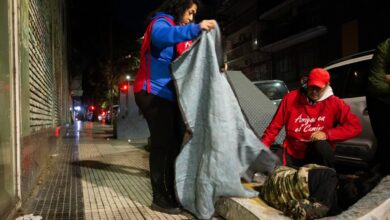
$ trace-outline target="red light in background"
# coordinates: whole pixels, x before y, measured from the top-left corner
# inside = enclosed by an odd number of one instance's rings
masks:
[[[123,84],[120,86],[120,90],[123,92],[127,92],[128,90],[128,85],[127,84]]]
[[[96,110],[95,109],[95,106],[91,105],[93,106],[89,106],[89,110],[92,111]]]
[[[118,87],[120,92],[125,93],[127,93],[129,89],[129,82],[127,81],[123,81],[119,83]]]
[[[55,132],[55,136],[58,137],[59,137],[60,133],[60,127],[56,127]]]

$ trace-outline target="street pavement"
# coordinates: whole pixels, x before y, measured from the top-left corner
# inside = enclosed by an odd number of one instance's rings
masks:
[[[166,220],[177,219],[196,219],[190,213],[184,212],[179,215],[169,215],[151,210],[150,206],[152,199],[149,178],[148,153],[144,148],[147,142],[146,140],[132,140],[131,142],[112,139],[112,126],[89,122],[82,123],[78,121],[73,125],[62,129],[62,138],[59,139],[57,148],[50,158],[49,166],[44,172],[27,202],[24,203],[17,217],[29,214],[42,217],[49,220],[62,219],[76,220],[81,219],[91,220],[110,219],[126,219],[133,220],[162,219]],[[213,219],[223,219],[218,216]]]
[[[28,200],[23,203],[21,208],[13,220],[18,217],[31,215],[39,216],[47,220],[95,220],[106,219],[143,220],[162,219],[166,220],[177,219],[197,219],[189,213],[184,212],[179,215],[169,215],[151,210],[150,206],[152,198],[149,177],[148,159],[149,155],[145,148],[148,140],[118,140],[112,138],[112,126],[89,122],[76,122],[75,125],[63,128],[57,145],[49,160],[47,168],[43,172]],[[221,216],[215,216],[213,220],[226,219],[230,220],[289,219],[279,211],[269,206],[259,198],[221,198],[216,205],[216,212]],[[386,176],[375,189],[346,211],[339,215],[328,219],[356,219],[368,213],[365,219],[369,219],[373,217],[385,216],[390,217],[390,176]],[[31,216],[25,219],[34,220],[40,220]],[[253,188],[249,183],[246,187]]]

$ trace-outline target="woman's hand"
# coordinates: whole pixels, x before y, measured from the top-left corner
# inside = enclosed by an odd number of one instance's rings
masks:
[[[216,20],[202,20],[199,24],[201,29],[204,30],[208,31],[216,27],[217,25],[217,24]]]
[[[224,66],[220,68],[220,72],[227,72],[228,68],[228,64],[226,63],[224,63]]]

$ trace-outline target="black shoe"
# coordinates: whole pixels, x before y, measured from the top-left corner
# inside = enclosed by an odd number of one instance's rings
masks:
[[[161,212],[171,214],[177,214],[181,213],[181,210],[179,206],[174,206],[164,205],[156,204],[154,201],[151,206],[151,208],[152,210]]]

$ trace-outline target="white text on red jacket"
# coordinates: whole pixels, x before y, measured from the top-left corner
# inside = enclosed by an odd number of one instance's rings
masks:
[[[294,131],[297,132],[305,132],[303,133],[311,132],[320,131],[324,129],[324,126],[319,124],[315,126],[313,124],[317,122],[324,122],[326,117],[327,116],[321,116],[315,117],[303,116],[301,113],[295,120],[294,122],[298,124]]]

